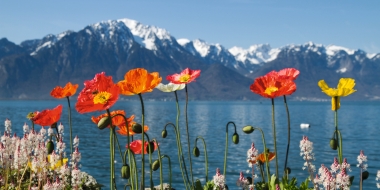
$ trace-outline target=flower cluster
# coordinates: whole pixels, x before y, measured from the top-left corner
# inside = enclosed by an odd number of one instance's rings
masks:
[[[216,170],[216,175],[213,176],[214,188],[214,190],[224,190],[225,188],[225,179],[224,174],[223,176],[220,172],[220,170],[218,167]]]
[[[325,166],[322,164],[318,171],[319,177],[317,174],[314,179],[314,183],[319,185],[321,188],[322,186],[326,189],[335,189],[348,190],[350,185],[350,177],[347,173],[347,171],[350,171],[350,164],[348,164],[346,159],[344,159],[343,163],[339,164],[337,159],[335,157],[334,162],[331,166],[331,170],[330,170]]]
[[[308,168],[309,172],[315,172],[315,167],[312,163],[311,161],[315,159],[313,151],[313,143],[310,141],[309,141],[307,136],[304,136],[302,140],[300,142],[300,155],[304,157],[303,158],[305,161],[303,168],[304,169]]]

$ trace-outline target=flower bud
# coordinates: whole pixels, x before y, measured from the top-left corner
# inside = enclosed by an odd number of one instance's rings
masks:
[[[195,183],[195,189],[199,190],[197,189],[203,189],[203,188],[199,179],[197,179]],[[206,187],[205,188],[206,190]]]
[[[53,141],[49,140],[51,141],[48,141],[47,145],[46,145],[48,153],[49,154],[51,154],[54,150],[54,145]]]
[[[160,165],[160,164],[159,160],[157,160],[153,162],[152,166],[152,170],[155,171],[158,169],[159,169]]]
[[[291,168],[287,167],[285,171],[288,175],[289,174],[291,173]]]
[[[162,138],[166,138],[167,136],[167,130],[165,130],[167,129],[163,130],[161,134],[162,136]]]
[[[244,128],[242,129],[244,133],[249,134],[253,132],[254,130],[255,129],[251,126],[244,126],[246,127],[242,127]]]
[[[366,180],[369,176],[369,172],[368,171],[364,171],[363,173],[362,171],[362,180]]]
[[[246,179],[248,180],[249,184],[252,184],[252,177],[247,177]]]
[[[98,123],[97,125],[100,130],[101,130],[109,126],[111,122],[111,118],[107,116],[106,116],[102,118],[101,118]]]
[[[238,144],[239,142],[239,135],[236,133],[234,133],[232,137],[232,140],[234,144]]]
[[[193,150],[193,154],[195,157],[199,157],[200,153],[199,149],[197,148],[199,147],[194,147]]]
[[[147,148],[147,152],[151,154],[152,153],[154,152],[154,146],[155,148],[154,143],[152,140],[151,142],[149,142],[148,146],[145,148]]]
[[[121,174],[122,178],[127,179],[129,179],[130,175],[130,168],[128,164],[126,164],[122,166],[121,170]]]
[[[141,134],[142,132],[142,128],[141,124],[138,123],[134,123],[132,126],[132,131],[137,134]]]
[[[338,146],[337,140],[333,138],[333,139],[330,140],[330,146],[333,150],[337,150],[337,146]]]

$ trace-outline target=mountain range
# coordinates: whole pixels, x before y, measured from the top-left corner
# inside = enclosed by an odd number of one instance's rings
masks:
[[[219,44],[212,44],[200,39],[191,40],[187,39],[177,39],[164,29],[155,26],[145,25],[137,21],[129,19],[118,19],[91,24],[78,31],[65,31],[56,35],[49,34],[41,39],[25,40],[18,45],[4,38],[0,39],[0,99],[49,99],[51,90],[58,85],[62,86],[69,82],[80,84],[79,92],[83,86],[83,81],[92,79],[96,73],[104,72],[116,82],[123,79],[124,75],[128,70],[139,67],[146,68],[149,72],[158,71],[163,78],[163,83],[167,83],[166,76],[170,74],[177,73],[186,68],[201,70],[201,75],[196,82],[189,84],[189,100],[254,100],[262,98],[248,90],[256,77],[264,75],[269,71],[292,67],[300,70],[300,74],[296,81],[297,91],[288,97],[293,100],[325,100],[329,98],[321,92],[317,84],[319,80],[323,79],[334,88],[341,77],[350,77],[355,79],[357,92],[346,98],[353,100],[376,100],[380,98],[380,81],[377,76],[380,71],[380,54],[369,54],[359,49],[353,50],[335,45],[323,45],[310,42],[299,45],[289,45],[279,48],[273,48],[268,44],[261,44],[253,45],[247,49],[236,47],[228,49]],[[172,99],[174,95],[156,90],[143,96],[149,99]],[[121,97],[125,99],[132,99],[135,97]],[[184,93],[179,93],[180,97],[184,97]]]

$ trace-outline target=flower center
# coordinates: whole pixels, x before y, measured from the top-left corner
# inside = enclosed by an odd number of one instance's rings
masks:
[[[182,82],[186,82],[190,79],[190,75],[189,74],[185,74],[181,76],[180,77],[179,81]]]
[[[107,92],[100,92],[95,95],[93,100],[94,104],[106,104],[110,97],[111,97],[111,93]]]
[[[271,95],[273,91],[274,92],[278,91],[278,88],[273,86],[272,87],[268,87],[265,91],[266,94]]]

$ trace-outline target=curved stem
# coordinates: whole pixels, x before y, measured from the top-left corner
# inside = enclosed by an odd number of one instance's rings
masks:
[[[200,136],[198,136],[195,141],[195,148],[197,144],[197,140],[200,139],[202,140],[204,148],[205,160],[205,171],[206,175],[205,179],[207,183],[208,179],[208,158],[206,144],[204,138]]]
[[[191,183],[191,187],[195,186],[194,185],[194,182],[192,168],[192,162],[191,158],[190,143],[189,135],[188,122],[187,110],[188,102],[188,91],[187,84],[185,88],[186,93],[186,97],[185,110],[186,126],[187,137],[188,147],[188,154],[190,163],[190,167]]]
[[[264,153],[266,168],[267,179],[268,183],[270,181],[269,166],[268,154],[266,153],[267,147],[266,149],[266,144],[264,134],[261,128],[254,127],[252,128],[257,129],[261,132],[262,138],[264,149]],[[276,156],[277,158],[277,155]]]
[[[178,149],[178,158],[180,165],[180,167],[184,184],[184,185],[186,188],[186,190],[189,188],[190,190],[191,188],[187,186],[190,186],[189,181],[190,181],[189,178],[185,164],[184,157],[182,151],[181,144],[179,136],[179,131],[173,123],[167,123],[164,128],[166,131],[166,127],[169,125],[173,126],[176,136],[176,141]],[[186,174],[187,180],[186,182],[186,179],[184,175],[185,174]],[[181,165],[183,164],[184,166]]]
[[[162,168],[162,164],[161,163],[163,157],[164,159],[164,157],[168,159],[169,167],[169,186],[172,187],[172,177],[171,162],[170,157],[166,155],[162,155],[161,157],[160,164],[160,168]],[[161,188],[162,190],[162,187]]]
[[[127,135],[128,134],[129,134],[128,121],[126,117],[124,116],[126,115],[120,114],[116,114],[111,117],[113,118],[117,116],[122,116],[125,122],[125,126],[127,131]],[[115,132],[114,131],[116,141],[117,143],[120,155],[121,159],[122,157],[123,164],[125,164],[125,160],[123,156],[122,156],[120,144],[118,140],[118,138]],[[129,135],[128,135],[127,136],[127,142],[128,146],[130,144],[130,140]]]
[[[71,108],[70,103],[69,96],[65,97],[67,98],[68,104],[68,115],[69,119],[70,135],[70,150],[71,154],[69,155],[72,155],[73,151],[72,133],[72,129],[71,114]]]
[[[147,133],[144,133],[144,134],[147,139],[147,141],[145,141],[142,143],[143,145],[143,147],[145,147],[145,142],[147,143],[147,150],[146,150],[149,155],[149,161],[150,177],[150,187],[152,190],[154,185],[153,182],[153,178],[152,161],[152,156],[151,152],[153,151],[152,148],[154,149],[154,147],[151,147],[150,144],[149,135],[148,137]],[[145,150],[146,148],[144,148],[144,153],[143,151],[142,154],[145,154]]]
[[[277,151],[276,136],[275,118],[274,104],[274,100],[273,98],[271,99],[272,103],[272,129],[273,133],[274,147],[275,154],[276,156],[275,155],[276,165],[276,177],[280,177],[278,175],[278,156]],[[266,150],[265,148],[265,150],[264,153]]]
[[[160,188],[163,189],[164,189],[163,186],[163,181],[162,166],[162,162],[161,157],[160,148],[161,147],[157,146],[157,150],[158,158],[160,166]],[[152,139],[153,142],[157,144],[158,144],[156,140],[157,139]],[[152,163],[151,166],[151,173],[153,172],[152,169]],[[150,148],[151,148],[149,145],[149,152],[151,152]]]
[[[231,121],[227,123],[226,126],[226,133],[225,148],[224,164],[224,169],[223,174],[226,179],[226,168],[227,162],[228,146],[228,126],[229,124],[233,124],[235,132],[236,134],[236,126],[234,122]]]
[[[289,151],[290,141],[290,116],[288,107],[286,99],[286,97],[284,94],[283,98],[284,96],[284,102],[286,110],[287,116],[288,123],[287,121],[288,127],[288,139],[287,144],[286,155],[284,167],[284,177],[285,175],[287,180],[288,179],[287,164]]]
[[[142,135],[142,140],[143,146],[141,147],[142,151],[141,149],[142,154],[141,158],[142,166],[141,171],[142,169],[141,180],[141,184],[140,189],[143,190],[145,189],[145,184],[144,186],[145,181],[144,179],[145,175],[144,160],[145,160],[144,155],[144,135],[145,137],[144,132],[144,125],[145,127],[144,120],[144,105],[141,93],[139,94],[138,94],[140,99],[142,112],[142,128],[143,126]]]
[[[112,121],[111,119],[110,130],[110,167],[111,171],[110,180],[110,189],[113,190],[114,188],[114,181],[115,183],[114,178],[114,138],[113,140],[114,135],[113,130]],[[108,116],[111,117],[111,114],[108,108],[107,110]]]

